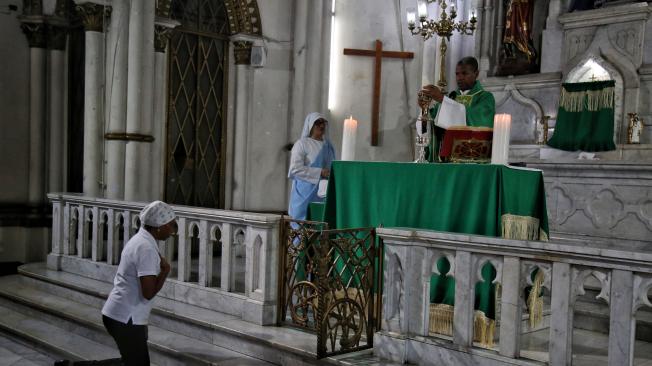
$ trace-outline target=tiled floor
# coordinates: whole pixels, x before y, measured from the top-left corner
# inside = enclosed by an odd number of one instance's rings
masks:
[[[0,366],[52,366],[55,360],[52,356],[42,353],[4,333],[0,332]]]

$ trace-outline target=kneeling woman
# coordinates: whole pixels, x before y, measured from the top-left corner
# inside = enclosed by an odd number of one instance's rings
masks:
[[[300,139],[292,147],[290,166],[288,176],[293,182],[288,213],[294,219],[305,220],[308,206],[310,202],[319,202],[324,200],[317,195],[320,179],[329,177],[331,163],[335,158],[335,151],[328,137],[326,119],[319,113],[313,112],[306,117]]]

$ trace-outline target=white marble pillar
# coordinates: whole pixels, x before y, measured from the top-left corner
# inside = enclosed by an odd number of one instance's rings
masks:
[[[49,75],[48,95],[49,138],[48,169],[48,192],[62,192],[64,189],[64,176],[63,163],[65,159],[64,149],[65,113],[66,94],[65,67],[65,56],[66,34],[65,28],[61,27],[52,26],[48,28],[49,35]]]
[[[128,42],[129,18],[129,0],[112,0],[112,15],[107,34],[106,55],[106,117],[108,134],[117,136],[124,135],[126,130],[127,88]],[[106,198],[117,199],[124,199],[125,150],[127,142],[122,138],[110,138],[105,141],[106,151]]]
[[[138,132],[143,135],[152,137],[153,127],[154,101],[155,57],[154,41],[155,37],[155,1],[144,1],[143,18],[143,38],[144,36],[143,61],[142,112],[141,126]],[[152,189],[152,180],[153,165],[160,160],[155,160],[152,149],[152,141],[148,142],[140,141],[138,143],[139,157],[139,161],[143,162],[139,169],[139,200],[150,201],[155,197],[155,193]]]
[[[479,60],[480,78],[482,79],[486,78],[491,64],[490,60],[489,47],[490,47],[492,34],[491,21],[493,14],[493,4],[491,0],[487,0],[484,3],[482,0],[478,0],[478,6],[477,10],[478,16],[482,10],[482,17],[478,17],[478,25],[481,30],[481,34],[476,36],[478,38],[475,40],[481,42],[476,44],[476,50],[479,46],[480,54],[478,60]]]
[[[247,136],[249,117],[249,101],[251,77],[250,54],[252,42],[246,41],[234,41],[234,49],[236,68],[236,94],[235,127],[234,155],[233,160],[232,210],[242,210],[246,209],[247,146]]]
[[[471,252],[457,251],[455,257],[455,297],[454,318],[453,343],[462,347],[471,347],[473,342],[474,316],[474,306],[475,284],[473,280],[472,257]]]
[[[610,314],[609,342],[608,355],[608,363],[610,366],[633,365],[636,320],[633,313],[633,302],[634,298],[633,283],[633,272],[614,269],[611,273]]]
[[[521,316],[520,285],[520,277],[521,273],[520,266],[520,261],[518,257],[505,257],[503,264],[501,304],[500,323],[500,354],[510,358],[519,358],[520,333]]]
[[[41,47],[30,40],[30,65],[29,120],[29,175],[28,200],[30,205],[40,205],[45,199],[45,114],[46,91],[45,87],[46,63],[46,51],[43,44]],[[34,30],[31,37],[40,37],[33,33],[43,32],[43,28]]]
[[[548,17],[546,21],[546,26],[542,34],[542,39],[541,54],[546,56],[541,58],[541,73],[548,72],[554,72],[561,71],[561,61],[563,38],[563,31],[559,22],[558,18],[561,14],[563,10],[561,0],[550,0],[548,10]]]
[[[84,105],[84,145],[83,168],[83,193],[88,196],[99,197],[103,196],[103,182],[102,165],[103,155],[102,146],[104,129],[103,118],[103,97],[102,92],[104,85],[103,68],[104,58],[103,47],[104,49],[103,31],[104,19],[109,13],[109,8],[92,2],[77,2],[77,9],[81,16],[85,29],[85,75],[84,90],[85,94]]]
[[[551,311],[549,345],[550,366],[565,366],[571,364],[572,350],[573,314],[571,294],[571,269],[569,263],[554,262],[552,271]]]
[[[163,199],[165,195],[164,189],[166,154],[165,148],[166,144],[166,136],[167,90],[167,76],[168,58],[166,54],[166,50],[168,42],[172,29],[180,24],[179,22],[168,20],[170,19],[157,18],[155,28],[155,40],[154,44],[155,52],[154,68],[153,105],[153,113],[152,136],[155,137],[151,147],[152,163],[151,174],[152,178],[151,185],[152,199]]]
[[[129,29],[138,31],[129,31],[128,48],[128,73],[127,90],[126,133],[134,135],[140,133],[143,115],[144,70],[144,58],[147,51],[145,41],[146,37],[145,22],[145,1],[131,0],[129,16]],[[131,140],[126,143],[125,166],[125,190],[124,199],[128,201],[136,201],[142,199],[140,190],[141,186],[142,170],[146,162],[142,160],[146,157],[142,155],[141,143]]]

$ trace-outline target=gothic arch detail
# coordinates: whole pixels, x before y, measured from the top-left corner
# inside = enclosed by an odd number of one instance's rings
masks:
[[[257,0],[224,0],[229,24],[229,34],[236,34],[241,33],[262,36],[262,28],[259,8],[257,4]],[[157,16],[169,18],[170,14],[172,0],[159,0],[156,12]]]

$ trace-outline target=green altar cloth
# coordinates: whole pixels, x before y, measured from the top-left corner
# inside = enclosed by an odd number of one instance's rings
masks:
[[[605,81],[574,83],[566,83],[562,84],[559,109],[554,133],[547,144],[555,148],[568,151],[606,151],[615,150],[614,137],[614,88],[615,84],[614,80]]]
[[[519,239],[538,240],[547,240],[548,224],[542,171],[495,165],[388,163],[335,161],[332,166],[325,204],[311,205],[311,219],[319,220],[317,213],[323,206],[323,221],[328,223],[330,229],[339,229],[361,227],[406,227]],[[494,319],[495,287],[491,282],[495,275],[495,270],[488,264],[481,269],[484,280],[476,285],[476,309],[481,310],[489,319]],[[430,302],[454,306],[454,279],[446,276],[432,276]],[[448,272],[449,262],[441,258],[438,264],[441,274]]]

